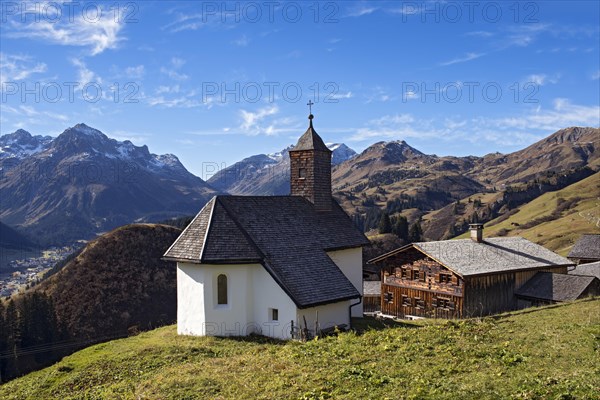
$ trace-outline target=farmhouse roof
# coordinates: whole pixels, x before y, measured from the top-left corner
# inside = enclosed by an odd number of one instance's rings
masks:
[[[363,281],[363,295],[368,296],[379,296],[381,293],[381,281]]]
[[[568,272],[569,274],[573,275],[594,276],[600,279],[600,261],[598,262],[589,263],[581,264],[577,265],[574,269]]]
[[[487,238],[480,243],[470,239],[451,240],[413,243],[372,259],[368,263],[375,263],[401,252],[414,248],[445,266],[461,276],[481,275],[497,273],[542,268],[548,266],[574,265],[569,259],[564,258],[541,246],[520,237],[510,237],[506,238]]]
[[[594,260],[600,260],[600,234],[583,234],[579,240],[577,241],[568,255],[567,258]]]
[[[333,199],[331,211],[325,212],[316,211],[313,204],[301,196],[216,196],[203,208],[171,247],[164,255],[165,259],[183,262],[213,264],[261,263],[274,279],[298,306],[302,308],[360,297],[358,291],[325,252],[368,245],[366,237],[356,229],[347,215]]]
[[[538,272],[520,288],[514,292],[517,296],[535,299],[554,301],[569,301],[578,299],[596,278],[591,276],[581,276],[543,272]]]

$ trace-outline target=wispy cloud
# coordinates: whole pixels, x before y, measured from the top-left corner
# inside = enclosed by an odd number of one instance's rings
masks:
[[[355,96],[353,94],[351,91],[348,91],[344,93],[336,93],[326,96],[330,99],[338,100],[343,99],[349,99]]]
[[[275,105],[265,107],[261,108],[254,112],[245,110],[240,110],[240,114],[242,121],[240,128],[243,132],[257,134],[264,130],[261,127],[261,122],[267,117],[275,115],[279,112],[279,108]]]
[[[47,72],[47,65],[44,63],[34,61],[30,56],[9,54],[0,52],[0,83],[13,82],[26,79],[32,75]]]
[[[76,58],[72,58],[71,62],[77,69],[78,75],[77,80],[80,85],[85,85],[91,82],[102,83],[101,77],[87,67],[86,63]]]
[[[526,77],[524,81],[524,82],[529,83],[534,83],[535,85],[542,86],[548,84],[555,84],[559,82],[560,76],[561,75],[557,74],[550,76],[546,74],[541,73],[539,74],[532,74]]]
[[[72,21],[68,18],[60,18],[53,23],[44,18],[40,17],[28,19],[29,22],[22,22],[20,17],[15,17],[6,23],[4,29],[7,37],[15,38],[36,39],[51,44],[70,46],[85,47],[89,49],[89,54],[93,56],[101,53],[108,49],[115,49],[123,39],[122,32],[125,22],[125,18],[115,18],[114,10],[109,10],[107,5],[97,5],[101,11],[98,19],[84,18],[82,14],[75,14]],[[32,8],[42,13],[45,8],[41,6]]]
[[[368,5],[360,5],[352,7],[348,10],[345,16],[348,17],[359,17],[372,14],[374,12],[378,10],[378,9],[379,8]]]
[[[2,106],[3,111],[16,115],[22,118],[29,118],[29,124],[43,124],[43,121],[40,120],[40,117],[49,118],[60,121],[67,121],[68,117],[63,114],[47,111],[40,111],[32,106],[23,104],[15,108],[7,105]]]
[[[125,75],[130,79],[140,79],[144,77],[145,73],[145,69],[144,65],[137,65],[139,66],[131,67],[127,67],[125,70]]]
[[[543,33],[548,31],[551,27],[549,24],[544,24],[538,23],[536,24],[521,24],[509,29],[507,34],[501,45],[503,47],[513,47],[511,46],[525,47],[531,44]]]
[[[365,103],[368,104],[374,102],[386,102],[391,101],[397,99],[391,95],[389,90],[380,86],[374,86],[366,96],[365,95],[366,99]]]
[[[596,72],[592,74],[591,79],[594,80],[599,80],[600,78],[600,70],[596,71]]]
[[[187,80],[190,77],[184,73],[179,72],[179,69],[185,64],[185,60],[180,58],[174,57],[170,61],[170,66],[161,67],[160,72],[168,76],[172,79],[179,81]]]
[[[468,53],[464,56],[455,58],[451,60],[440,63],[441,66],[447,66],[459,63],[462,63],[477,59],[485,55],[485,53],[475,53],[472,52]]]
[[[574,104],[569,99],[558,98],[553,101],[551,108],[536,107],[516,115],[499,117],[476,116],[469,118],[462,118],[428,119],[418,118],[411,114],[402,114],[388,115],[368,121],[364,127],[358,129],[346,140],[358,142],[381,140],[413,138],[433,138],[445,141],[453,141],[460,140],[480,145],[484,141],[505,146],[519,146],[528,145],[555,131],[572,126],[589,126],[596,127],[600,126],[600,106]]]

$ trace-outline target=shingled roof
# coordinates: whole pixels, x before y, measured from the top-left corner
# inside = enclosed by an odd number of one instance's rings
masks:
[[[303,308],[360,297],[358,291],[325,252],[367,245],[369,240],[357,230],[340,206],[333,199],[332,210],[327,212],[318,212],[307,199],[297,196],[216,196],[204,207],[165,254],[164,259],[190,263],[227,264],[249,262],[261,263],[299,308]]]
[[[594,276],[600,279],[600,262],[591,262],[593,263],[578,264],[574,269],[567,272],[572,275]]]
[[[584,234],[575,244],[570,252],[567,257],[571,259],[596,260],[600,260],[600,234]]]
[[[520,237],[510,237],[506,238],[488,238],[481,242],[476,242],[471,239],[450,240],[414,243],[375,258],[368,263],[376,263],[388,257],[414,247],[416,249],[440,263],[461,276],[485,275],[485,274],[541,268],[547,266],[574,265],[569,259],[564,258],[541,246]]]
[[[579,298],[596,278],[591,276],[579,276],[546,272],[538,272],[520,288],[514,292],[519,297],[559,302],[575,300]]]
[[[325,151],[331,153],[331,151],[325,144],[321,138],[313,128],[312,119],[312,113],[309,117],[310,122],[309,126],[307,130],[299,139],[296,145],[291,151],[297,151],[312,150]]]

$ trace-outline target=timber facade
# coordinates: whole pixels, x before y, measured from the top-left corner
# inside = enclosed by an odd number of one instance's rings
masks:
[[[524,304],[514,295],[519,289],[539,272],[548,272],[565,275],[569,266],[569,261],[530,242],[523,246],[524,239],[507,241],[498,239],[489,241],[473,242],[466,240],[414,243],[368,261],[381,267],[381,314],[403,318],[410,317],[442,318],[451,319],[488,315],[523,308]],[[490,248],[494,249],[494,253],[483,253]],[[530,249],[532,254],[524,253],[525,248]]]

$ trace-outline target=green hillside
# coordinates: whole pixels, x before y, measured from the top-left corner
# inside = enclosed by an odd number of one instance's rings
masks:
[[[518,207],[519,211],[507,217],[500,217],[485,224],[484,236],[520,236],[546,247],[562,255],[566,255],[580,236],[585,233],[600,233],[600,171],[589,177],[558,191],[545,193],[527,204]],[[458,237],[463,238],[469,235],[466,233]]]
[[[258,338],[243,339],[207,338],[177,336],[173,325],[136,336],[93,346],[63,359],[60,363],[0,386],[0,398],[5,399],[248,399],[491,399],[600,399],[600,298],[562,305],[526,310],[513,314],[479,320],[453,321],[423,321],[386,327],[374,322],[361,334],[350,333],[306,343],[277,341]]]

